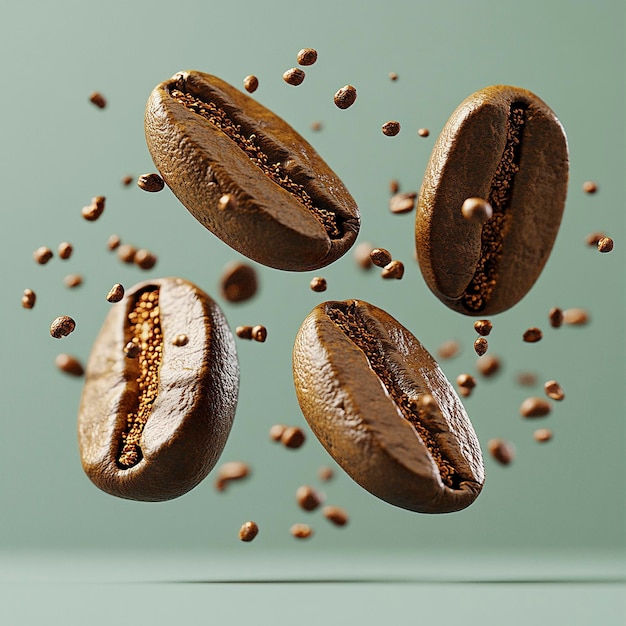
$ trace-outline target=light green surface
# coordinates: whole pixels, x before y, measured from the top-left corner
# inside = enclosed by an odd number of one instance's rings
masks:
[[[621,1],[577,2],[535,0],[356,3],[165,2],[17,2],[3,8],[0,47],[5,85],[2,107],[2,329],[2,414],[0,422],[0,491],[2,510],[0,548],[23,550],[93,550],[106,549],[228,551],[239,559],[277,548],[300,564],[317,550],[331,551],[343,563],[368,550],[445,558],[543,550],[624,555],[624,347],[624,206],[624,5]],[[224,263],[240,257],[197,224],[169,191],[154,195],[120,185],[121,176],[154,171],[143,137],[143,107],[152,87],[182,68],[209,71],[238,86],[247,73],[259,75],[257,97],[307,137],[346,183],[362,209],[361,240],[386,247],[408,267],[403,281],[382,281],[376,273],[359,273],[350,255],[320,272],[291,274],[260,268],[262,291],[252,303],[222,306],[231,326],[263,322],[269,330],[266,344],[237,342],[242,373],[239,409],[223,460],[242,459],[252,464],[254,477],[224,494],[214,492],[211,478],[188,495],[166,504],[146,504],[117,500],[98,491],[81,472],[74,423],[82,384],[54,371],[56,353],[70,351],[85,360],[109,305],[103,297],[115,281],[129,286],[149,276],[181,275],[218,297],[217,284]],[[435,137],[456,105],[474,90],[502,82],[532,89],[554,109],[567,131],[571,154],[571,183],[563,225],[547,267],[531,293],[515,309],[495,317],[489,348],[506,362],[500,378],[481,383],[466,405],[484,449],[492,436],[511,439],[518,449],[515,464],[504,469],[486,457],[487,482],[482,495],[467,511],[445,516],[422,516],[398,510],[376,500],[343,475],[324,487],[329,502],[348,508],[352,523],[342,531],[331,527],[318,513],[302,514],[293,500],[299,484],[316,483],[316,469],[330,460],[311,434],[304,448],[295,453],[268,443],[267,431],[275,421],[305,425],[296,401],[291,376],[291,346],[302,319],[322,299],[362,298],[384,308],[413,331],[430,351],[450,336],[463,340],[464,354],[441,365],[450,378],[473,367],[473,321],[446,310],[428,291],[413,260],[413,215],[392,216],[387,209],[389,179],[398,177],[404,190],[417,190]],[[542,424],[523,422],[516,410],[529,391],[514,385],[515,373],[530,369],[561,382],[568,396]],[[159,255],[158,267],[147,273],[120,265],[103,247],[112,232]],[[319,60],[299,88],[284,85],[281,76],[304,45],[318,48]],[[587,328],[549,329],[546,318],[549,307],[588,307],[593,321]],[[76,246],[73,259],[36,266],[30,253],[40,245],[55,247],[65,239]],[[77,332],[60,342],[48,337],[49,322],[62,313],[76,318]],[[604,256],[584,246],[585,235],[603,229],[617,241],[614,252]],[[82,221],[79,209],[98,193],[107,196],[107,210],[96,224]],[[332,105],[332,94],[346,82],[356,85],[359,96],[353,108],[341,112]],[[317,534],[305,547],[287,535],[291,523],[310,520]],[[255,518],[262,530],[253,545],[241,545],[235,537],[241,522]],[[553,427],[555,439],[542,447],[531,438],[537,425]],[[19,301],[25,287],[35,288],[39,299],[33,311],[22,310]],[[523,345],[521,332],[534,325],[544,328],[543,342]],[[390,118],[400,120],[403,131],[395,138],[383,137],[379,126]],[[82,272],[85,284],[73,292],[62,287],[64,274]],[[307,284],[315,274],[328,278],[326,294],[311,293]],[[109,99],[107,110],[97,110],[86,98],[97,89]],[[597,196],[583,195],[580,185],[589,178],[600,184]],[[320,134],[308,130],[314,119],[325,123]],[[529,597],[529,587],[516,587],[511,596]],[[431,128],[429,139],[417,137],[419,127]],[[387,78],[391,70],[401,76],[395,84]]]

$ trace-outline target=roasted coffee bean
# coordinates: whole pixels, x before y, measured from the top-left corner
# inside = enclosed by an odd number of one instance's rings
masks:
[[[390,72],[389,75],[389,79],[394,82],[398,80],[399,77],[397,73],[395,72]]]
[[[488,341],[484,337],[480,337],[475,340],[474,344],[474,348],[475,352],[479,357],[484,355],[488,349]]]
[[[562,325],[564,317],[563,312],[559,307],[554,307],[549,310],[548,317],[551,327],[558,328]]]
[[[567,325],[586,325],[589,321],[589,316],[588,312],[584,309],[575,307],[563,311],[563,323]]]
[[[294,86],[298,86],[304,81],[305,77],[305,72],[298,68],[291,68],[283,73],[283,80],[288,84]]]
[[[178,334],[180,335],[176,335],[172,341],[172,345],[179,347],[181,347],[187,345],[189,341],[189,339],[188,335],[184,334]]]
[[[235,303],[244,302],[255,296],[258,290],[258,280],[256,268],[246,263],[232,261],[224,267],[220,280],[220,291],[223,298],[228,301]]]
[[[267,330],[264,326],[260,325],[255,325],[257,326],[252,327],[251,335],[253,340],[259,342],[265,342],[267,337]]]
[[[242,339],[252,340],[252,333],[253,327],[247,325],[245,326],[238,326],[236,329],[236,336]]]
[[[64,315],[56,318],[53,321],[50,327],[50,335],[54,338],[60,339],[61,338],[67,336],[72,333],[75,329],[76,324],[74,320],[68,316]]]
[[[551,399],[557,401],[562,401],[565,397],[564,391],[557,381],[551,380],[544,383],[544,389],[547,396]]]
[[[306,66],[310,66],[314,64],[317,60],[318,54],[316,50],[311,48],[303,48],[298,52],[297,57],[297,61],[299,65]]]
[[[542,331],[538,328],[532,327],[528,329],[523,333],[523,341],[529,343],[535,343],[541,340],[543,336]]]
[[[396,179],[392,179],[389,183],[389,190],[392,195],[398,194],[400,191],[400,184],[398,180]]]
[[[124,349],[124,353],[127,358],[132,359],[138,358],[142,351],[142,348],[138,341],[134,341],[130,340],[125,346]]]
[[[587,245],[596,247],[598,246],[598,242],[606,236],[603,232],[593,232],[586,236],[585,241]]]
[[[85,220],[90,221],[96,221],[102,214],[104,210],[105,206],[105,197],[101,196],[97,196],[92,199],[91,204],[86,206],[82,208],[82,215]]]
[[[84,374],[84,368],[81,362],[75,357],[69,354],[61,353],[55,359],[55,366],[61,371],[75,377],[82,377]]]
[[[258,525],[253,521],[249,521],[244,523],[241,527],[239,531],[239,536],[240,540],[245,542],[249,542],[255,539],[258,534],[259,530]]]
[[[389,206],[391,213],[397,214],[401,214],[413,211],[415,207],[415,203],[417,196],[417,192],[406,192],[402,193],[395,193],[390,200]]]
[[[144,270],[148,270],[153,268],[156,264],[158,260],[156,256],[148,250],[144,249],[140,249],[135,252],[133,257],[133,261],[135,265]]]
[[[33,258],[37,263],[42,265],[47,264],[51,260],[53,256],[53,252],[48,247],[42,246],[33,252]]]
[[[397,260],[392,260],[389,264],[385,265],[381,273],[382,278],[387,279],[402,279],[404,272],[404,264]]]
[[[481,452],[475,433],[457,395],[434,360],[410,332],[382,310],[364,302],[363,301],[327,302],[316,307],[303,323],[296,337],[293,355],[293,368],[296,393],[303,413],[313,431],[330,454],[356,482],[376,496],[390,503],[413,511],[439,513],[461,510],[473,502],[481,491],[484,478]],[[419,397],[427,393],[435,402],[419,403]]]
[[[473,389],[474,388],[466,387],[459,387],[458,391],[459,395],[465,398],[467,398],[471,396]]]
[[[66,242],[61,242],[58,247],[58,254],[60,259],[66,260],[71,257],[73,251],[73,247],[70,243]]]
[[[312,511],[318,508],[324,500],[323,496],[315,488],[305,485],[303,485],[296,490],[296,500],[301,509],[308,511]]]
[[[383,134],[390,137],[398,135],[400,131],[401,127],[399,122],[394,120],[390,120],[383,124],[381,129]]]
[[[387,265],[392,261],[392,257],[389,251],[383,248],[374,248],[370,253],[370,258],[373,264],[379,267],[383,268]]]
[[[360,222],[358,208],[346,188],[311,146],[284,121],[250,97],[216,77],[192,71],[177,74],[154,89],[147,103],[145,122],[147,144],[155,164],[166,183],[182,203],[202,224],[226,243],[249,258],[274,268],[297,271],[315,270],[331,263],[347,252],[357,238]],[[236,205],[231,211],[218,208],[220,198],[227,193],[233,196]]]
[[[456,377],[456,382],[459,387],[464,388],[473,389],[476,385],[476,381],[474,377],[467,373],[462,373]]]
[[[486,354],[477,359],[476,363],[476,367],[478,371],[482,376],[486,377],[490,377],[496,374],[500,371],[501,365],[501,360],[496,356]]]
[[[553,433],[551,429],[545,428],[541,428],[534,431],[534,438],[537,442],[544,443],[550,441],[553,437]]]
[[[370,255],[373,249],[371,244],[367,242],[363,242],[354,247],[354,259],[357,264],[361,269],[366,270],[371,269],[373,263]]]
[[[319,121],[315,121],[311,123],[310,127],[312,131],[317,132],[321,131],[323,127],[323,123]]]
[[[582,188],[585,193],[591,194],[595,194],[598,190],[598,186],[595,182],[591,181],[587,181],[583,184]]]
[[[491,439],[488,443],[488,448],[491,455],[497,462],[503,465],[509,465],[514,460],[515,454],[515,449],[512,443],[509,442],[502,439]]]
[[[282,424],[276,424],[271,427],[269,432],[269,436],[271,440],[276,442],[280,442],[284,432],[288,427]]]
[[[134,179],[134,177],[130,175],[125,175],[121,180],[121,184],[126,187],[130,186],[132,183]]]
[[[34,308],[36,301],[36,294],[33,290],[29,289],[25,289],[22,296],[21,301],[22,307],[26,309],[30,309]]]
[[[124,296],[124,288],[121,284],[117,283],[112,286],[107,295],[105,299],[109,302],[114,303],[121,301]]]
[[[418,130],[418,135],[421,137],[427,137],[431,134],[430,133],[429,129],[425,128],[421,128],[419,129]]]
[[[599,239],[597,243],[597,248],[599,252],[603,253],[607,253],[612,251],[614,247],[614,240],[609,237],[604,237]]]
[[[101,93],[97,92],[92,92],[89,97],[90,102],[100,109],[105,109],[107,102],[105,98]]]
[[[450,308],[467,315],[485,315],[499,313],[515,305],[531,288],[545,265],[557,234],[565,202],[569,168],[567,142],[562,126],[552,111],[531,92],[514,87],[494,86],[477,92],[464,101],[451,116],[434,147],[420,191],[416,217],[416,247],[420,266],[426,282],[435,295]],[[492,206],[493,216],[482,225],[465,219],[460,209],[465,199],[471,197],[483,198]]]
[[[444,360],[451,359],[459,355],[461,351],[461,345],[459,341],[451,339],[442,343],[437,349],[437,354],[438,358]]]
[[[133,245],[129,244],[122,244],[118,246],[117,251],[118,258],[123,262],[129,264],[133,264],[137,250]]]
[[[349,522],[349,518],[345,510],[339,507],[335,506],[326,506],[321,510],[324,517],[337,526],[343,527]]]
[[[490,204],[485,200],[481,198],[468,198],[462,203],[461,211],[464,218],[475,223],[482,225],[493,217],[493,210]]]
[[[298,427],[286,427],[281,434],[280,439],[281,444],[287,448],[292,449],[299,449],[304,443],[306,439],[305,433]]]
[[[491,320],[479,320],[474,323],[474,329],[479,335],[484,336],[488,336],[491,332],[493,326]]]
[[[534,386],[537,384],[538,379],[536,374],[532,372],[519,372],[516,378],[517,383],[521,386],[525,386],[529,387]]]
[[[259,83],[258,78],[254,75],[249,75],[244,78],[243,85],[245,90],[249,93],[254,93],[258,89]]]
[[[535,418],[547,416],[551,411],[551,405],[549,402],[538,397],[530,397],[523,401],[520,407],[520,416],[527,418]]]
[[[70,274],[64,277],[64,282],[65,286],[69,288],[75,288],[79,286],[83,283],[83,277],[79,274]]]
[[[334,475],[334,471],[331,467],[325,466],[321,466],[318,471],[318,476],[319,480],[323,482],[327,482],[333,479]]]
[[[163,180],[159,174],[155,173],[151,173],[149,174],[144,174],[139,176],[137,183],[138,187],[143,190],[152,193],[162,191],[165,185]]]
[[[301,523],[297,523],[291,526],[290,531],[291,535],[299,539],[306,539],[312,536],[313,532],[311,528],[308,524]]]
[[[346,109],[352,106],[356,100],[357,96],[357,92],[355,87],[351,85],[346,85],[337,91],[334,96],[334,102],[336,106],[340,109]]]
[[[218,469],[215,486],[218,491],[224,491],[230,482],[241,480],[248,477],[250,474],[250,468],[248,464],[237,461],[233,461],[222,464]]]
[[[314,277],[310,282],[310,289],[313,291],[318,293],[326,291],[327,287],[327,282],[325,278],[321,277]]]
[[[238,395],[239,371],[234,341],[225,318],[216,303],[196,286],[180,278],[163,278],[140,283],[127,291],[123,303],[111,308],[95,343],[87,365],[86,379],[79,410],[78,429],[81,460],[86,474],[103,491],[123,498],[147,501],[162,501],[181,496],[202,481],[218,460],[231,428]],[[142,350],[136,359],[125,358],[123,347],[134,338]],[[190,337],[189,343],[183,347],[172,347],[172,340],[183,330]]]
[[[107,243],[107,248],[110,252],[116,249],[120,246],[121,242],[120,238],[117,234],[113,234],[108,238]]]

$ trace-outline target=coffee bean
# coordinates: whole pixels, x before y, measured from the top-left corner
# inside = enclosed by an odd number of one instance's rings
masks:
[[[363,242],[354,247],[354,257],[355,261],[360,268],[364,270],[372,269],[371,268],[373,264],[372,260],[370,256],[373,249],[371,244],[368,242]]]
[[[245,542],[249,542],[255,539],[258,534],[259,530],[258,525],[253,521],[249,521],[244,523],[241,527],[239,531],[239,536],[240,540]]]
[[[275,442],[280,442],[284,432],[288,427],[282,424],[275,424],[270,428],[269,435],[270,439]]]
[[[491,333],[492,327],[492,322],[489,320],[479,320],[474,323],[474,329],[479,335],[483,336],[487,336]]]
[[[389,205],[391,213],[397,214],[401,214],[413,211],[415,207],[415,201],[417,196],[417,192],[406,192],[402,193],[397,193],[391,197]]]
[[[301,523],[297,523],[291,526],[290,531],[291,535],[299,539],[306,539],[311,537],[313,533],[312,528],[307,524]]]
[[[476,362],[476,367],[478,371],[482,376],[486,377],[490,377],[496,374],[500,371],[501,365],[501,361],[497,356],[485,354],[479,358]]]
[[[305,433],[298,427],[286,427],[281,434],[280,441],[283,446],[290,449],[299,449],[304,443],[306,439]]]
[[[479,357],[484,355],[488,349],[488,341],[484,337],[480,337],[475,340],[474,344],[474,348],[475,352]]]
[[[296,271],[315,270],[331,263],[347,252],[357,238],[360,222],[358,208],[346,188],[305,139],[280,118],[249,96],[216,77],[196,72],[182,72],[154,88],[146,108],[146,139],[155,165],[168,186],[196,219],[226,243],[249,258],[274,268]],[[219,199],[226,194],[233,195],[236,208],[227,210],[218,209]]]
[[[239,338],[251,340],[252,338],[252,333],[253,327],[251,326],[238,326],[236,329],[236,334]]]
[[[50,335],[54,338],[61,339],[59,338],[65,337],[72,333],[75,329],[76,323],[70,316],[63,315],[54,319],[50,327]]]
[[[21,301],[22,307],[26,309],[30,309],[34,308],[36,301],[36,294],[33,290],[29,289],[25,289],[22,296]]]
[[[178,334],[180,335],[176,335],[172,341],[172,345],[179,347],[182,347],[188,344],[189,340],[189,337],[185,334]]]
[[[121,180],[121,184],[125,187],[127,187],[131,185],[134,179],[134,177],[130,175],[125,175]]]
[[[218,469],[215,484],[216,489],[221,492],[225,490],[230,482],[241,480],[248,477],[250,474],[250,468],[248,464],[237,461],[232,461],[222,464]]]
[[[516,382],[521,386],[527,386],[529,387],[537,385],[537,375],[532,372],[521,372],[517,375]]]
[[[552,307],[548,313],[548,317],[551,327],[558,328],[562,325],[564,317],[563,312],[560,308],[556,307]]]
[[[318,508],[323,501],[323,496],[317,490],[309,486],[305,485],[298,488],[296,492],[296,499],[299,506],[306,511],[312,511]]]
[[[308,66],[312,65],[317,61],[318,55],[317,50],[310,48],[303,48],[298,52],[297,56],[297,60],[298,64],[304,66]]]
[[[591,194],[595,194],[598,190],[598,186],[595,182],[591,181],[586,181],[585,183],[584,181],[582,188],[585,193]]]
[[[467,398],[471,396],[473,389],[469,387],[459,387],[458,391],[459,395],[465,398]]]
[[[105,299],[109,302],[114,303],[121,301],[124,296],[124,288],[121,284],[117,283],[112,286],[107,295]]]
[[[313,291],[318,293],[326,291],[327,287],[327,282],[325,278],[321,277],[314,277],[310,282],[310,289]]]
[[[317,132],[321,131],[323,127],[323,123],[319,121],[315,121],[311,123],[310,127],[312,131]]]
[[[196,286],[180,278],[166,278],[143,282],[127,290],[123,305],[111,308],[95,343],[87,366],[86,380],[80,404],[78,429],[81,460],[88,477],[101,489],[113,495],[133,500],[162,501],[180,496],[200,483],[216,463],[223,449],[231,427],[238,396],[239,371],[234,342],[226,321],[216,303]],[[192,339],[193,349],[173,348],[171,343],[182,327]],[[129,338],[136,339],[142,350],[136,359],[127,359],[122,348]]]
[[[400,131],[401,127],[399,122],[394,120],[390,120],[383,124],[381,129],[383,134],[390,137],[398,135]]]
[[[97,107],[103,110],[106,106],[107,102],[105,98],[101,93],[97,92],[92,92],[89,97],[89,101]]]
[[[532,327],[528,329],[523,333],[523,341],[529,343],[535,343],[541,340],[543,336],[542,331],[538,328]]]
[[[331,467],[323,466],[318,469],[318,477],[320,481],[324,482],[328,482],[334,478],[334,471]]]
[[[400,184],[398,180],[396,179],[391,179],[389,183],[389,190],[392,195],[398,194],[400,190]]]
[[[124,348],[124,353],[127,358],[131,359],[135,359],[141,355],[142,349],[138,341],[128,341]]]
[[[83,284],[83,277],[78,274],[70,274],[64,277],[64,283],[67,288],[75,288]]]
[[[493,214],[493,210],[490,204],[485,200],[481,198],[468,198],[463,203],[461,210],[463,217],[469,221],[482,225],[492,218]]]
[[[569,163],[566,137],[559,121],[547,105],[530,92],[516,87],[493,86],[473,94],[458,107],[447,123],[434,146],[421,189],[416,214],[416,247],[421,270],[430,289],[447,306],[466,315],[489,315],[507,310],[522,299],[538,278],[548,258],[559,228],[566,197]],[[484,198],[492,208],[493,216],[482,225],[464,218],[460,208],[468,197]]]
[[[427,137],[431,134],[430,133],[429,129],[425,128],[421,128],[419,129],[418,130],[418,135],[421,137]]]
[[[398,80],[399,77],[397,73],[395,72],[390,72],[389,75],[389,79],[394,82]]]
[[[440,359],[445,360],[454,358],[460,354],[461,350],[461,344],[457,340],[451,339],[442,343],[437,349],[437,355]]]
[[[527,418],[535,418],[547,416],[551,411],[551,405],[549,402],[538,397],[529,397],[520,405],[520,416]]]
[[[541,428],[534,431],[534,438],[536,442],[544,443],[550,441],[553,437],[553,433],[551,429],[545,428]]]
[[[589,316],[588,312],[584,309],[580,308],[571,308],[563,311],[563,323],[567,325],[586,325],[589,321]]]
[[[108,238],[107,243],[107,248],[110,252],[116,249],[120,246],[121,242],[120,238],[117,234],[113,234]]]
[[[261,342],[265,342],[267,337],[267,329],[261,325],[257,325],[252,328],[251,334],[254,341]]]
[[[607,253],[612,251],[614,247],[614,240],[609,237],[604,237],[597,241],[597,248],[599,252],[603,253]]]
[[[144,270],[148,270],[153,268],[156,264],[158,260],[156,256],[148,250],[144,249],[140,249],[134,254],[133,261],[135,265]]]
[[[511,443],[502,439],[491,439],[488,443],[488,448],[491,455],[497,462],[503,465],[509,465],[514,460],[515,454],[515,448]]]
[[[125,263],[130,264],[134,262],[135,257],[137,250],[133,245],[129,244],[120,244],[117,249],[117,255],[120,260]]]
[[[412,334],[382,310],[361,301],[323,302],[306,318],[297,335],[293,355],[293,371],[297,397],[304,416],[320,441],[335,460],[356,482],[376,496],[392,504],[414,511],[440,513],[463,509],[474,501],[481,489],[484,477],[478,441],[458,397],[435,362]],[[422,394],[430,394],[434,399],[432,409],[421,408],[417,400]]]
[[[603,232],[593,232],[586,236],[585,242],[588,246],[592,246],[596,247],[598,246],[598,242],[606,236]]]
[[[164,188],[165,184],[163,180],[159,174],[155,173],[150,173],[148,174],[144,174],[139,176],[137,183],[138,187],[143,190],[149,192],[159,192]]]
[[[343,527],[349,522],[349,518],[345,510],[339,507],[335,506],[326,506],[321,510],[324,517],[337,526]]]
[[[456,377],[456,382],[458,386],[463,388],[473,389],[476,385],[476,381],[474,377],[467,373],[462,373]]]
[[[402,279],[404,272],[404,266],[402,262],[396,260],[392,260],[389,264],[385,265],[381,273],[382,278],[387,279]]]
[[[61,242],[58,247],[58,254],[61,259],[66,260],[71,257],[73,251],[73,247],[70,243],[66,242]]]
[[[220,280],[220,291],[223,298],[228,301],[235,303],[244,302],[255,296],[258,290],[258,280],[257,273],[254,267],[248,264],[235,261],[228,263],[224,268]]]
[[[258,89],[259,83],[258,78],[254,75],[248,75],[244,78],[243,83],[244,89],[249,93],[254,93]]]
[[[357,96],[356,88],[351,85],[346,85],[337,91],[334,96],[334,102],[336,106],[340,109],[346,109],[353,105],[356,100]]]
[[[544,389],[547,396],[553,400],[557,401],[561,401],[565,398],[565,394],[561,386],[555,380],[551,380],[544,383]]]
[[[105,206],[105,197],[101,196],[97,196],[92,199],[91,204],[86,206],[82,208],[82,215],[85,220],[90,221],[96,221],[102,214],[104,210]]]
[[[374,248],[370,253],[370,258],[373,264],[379,267],[383,268],[387,265],[392,262],[392,257],[389,251],[383,248]]]
[[[53,252],[47,247],[43,246],[33,252],[33,257],[36,262],[41,265],[47,264],[53,256]]]
[[[75,357],[69,354],[61,353],[55,359],[55,366],[62,372],[75,377],[80,377],[84,375],[84,368],[80,361]]]
[[[288,84],[294,86],[298,86],[304,81],[305,77],[305,72],[298,68],[291,68],[283,73],[283,80]]]

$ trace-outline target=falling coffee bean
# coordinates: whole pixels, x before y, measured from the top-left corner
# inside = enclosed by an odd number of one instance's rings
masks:
[[[22,296],[21,301],[22,307],[26,309],[30,309],[34,308],[36,301],[36,294],[33,290],[29,289],[25,289]]]
[[[514,460],[515,454],[515,449],[512,443],[502,439],[491,439],[488,443],[488,448],[491,455],[496,461],[502,465],[509,465]]]
[[[479,335],[483,336],[487,336],[491,333],[492,327],[492,322],[489,320],[479,320],[474,323],[474,329]]]
[[[121,242],[120,238],[117,234],[113,234],[108,238],[107,243],[107,248],[110,252],[116,249],[120,246]]]
[[[236,461],[233,461],[222,464],[218,469],[215,484],[216,489],[221,492],[225,490],[230,482],[243,480],[250,475],[250,466],[246,463]]]
[[[529,343],[535,343],[541,340],[543,336],[542,332],[539,328],[533,327],[526,330],[523,334],[523,341]]]
[[[520,405],[520,416],[527,418],[538,418],[547,416],[551,411],[551,404],[547,401],[537,397],[529,397]]]
[[[603,237],[597,241],[597,248],[599,252],[603,253],[607,253],[612,251],[614,247],[614,240],[609,237]]]
[[[334,96],[334,102],[336,106],[340,109],[346,109],[352,106],[356,100],[357,96],[356,88],[351,85],[346,85],[337,91]]]
[[[114,303],[118,302],[122,300],[124,296],[124,288],[121,284],[117,283],[111,287],[105,299],[109,302]]]
[[[484,337],[480,337],[475,340],[474,345],[474,349],[476,353],[479,357],[484,355],[488,349],[488,341]]]
[[[83,284],[83,277],[78,274],[71,274],[64,277],[64,283],[67,288],[75,288]]]
[[[34,251],[33,256],[34,260],[39,264],[43,265],[48,263],[53,256],[53,252],[47,247],[43,246],[38,248],[38,249]]]
[[[252,335],[253,327],[248,325],[244,326],[238,326],[236,329],[236,336],[242,339],[252,340]]]
[[[89,101],[97,107],[103,110],[106,106],[107,102],[105,98],[101,93],[97,92],[92,92],[89,97]]]
[[[261,325],[257,325],[252,328],[251,335],[253,340],[261,343],[266,341],[267,335],[267,329]]]
[[[249,521],[244,523],[241,527],[239,531],[239,537],[241,541],[245,542],[249,542],[253,541],[258,534],[259,530],[257,523],[253,521]]]
[[[326,291],[327,287],[327,282],[325,278],[321,277],[314,277],[310,282],[310,289],[313,291],[318,293]]]
[[[327,482],[333,479],[334,475],[334,471],[331,467],[325,466],[321,466],[318,471],[318,476],[319,480],[323,482]]]
[[[269,435],[270,439],[275,442],[280,442],[283,435],[285,431],[288,427],[282,424],[275,424],[270,428]]]
[[[297,61],[299,65],[306,66],[310,66],[314,64],[317,60],[318,54],[316,50],[312,48],[303,48],[298,52],[297,57]]]
[[[365,270],[369,270],[374,265],[370,256],[373,249],[371,244],[367,242],[363,242],[356,245],[354,249],[354,259],[356,263],[361,269]]]
[[[402,279],[404,272],[404,264],[397,260],[392,260],[391,262],[383,267],[381,274],[382,278],[387,279]]]
[[[595,182],[591,181],[585,181],[582,187],[584,192],[588,194],[595,194],[598,190],[598,186]]]
[[[389,251],[383,248],[374,248],[370,253],[370,258],[373,264],[379,267],[383,268],[387,265],[392,262],[392,257]]]
[[[533,435],[536,442],[543,443],[550,441],[553,437],[553,433],[551,429],[546,428],[542,428],[535,430],[534,435]]]
[[[325,506],[322,510],[323,516],[336,526],[343,527],[348,523],[349,519],[348,515],[345,510],[339,507],[335,506]]]
[[[399,122],[394,120],[390,120],[382,125],[382,133],[387,136],[392,137],[398,135],[400,131],[401,127]]]
[[[451,339],[442,343],[437,349],[437,355],[440,359],[445,360],[451,359],[459,355],[461,351],[461,345],[459,341]]]
[[[398,214],[402,214],[414,211],[417,194],[416,192],[404,192],[402,193],[395,193],[390,200],[389,206],[391,213]]]
[[[576,325],[574,326],[586,325],[589,321],[589,313],[584,309],[574,307],[576,308],[570,308],[563,311],[563,323],[567,325]]]
[[[73,247],[70,243],[66,242],[61,242],[58,247],[58,255],[60,259],[66,260],[71,257],[73,251]]]
[[[283,73],[283,80],[288,84],[294,86],[298,86],[304,81],[305,77],[305,72],[298,68],[291,68]]]
[[[55,359],[55,366],[62,372],[75,377],[82,377],[84,374],[84,368],[81,362],[75,357],[69,354],[61,353]]]
[[[323,496],[315,489],[307,485],[303,485],[296,490],[296,500],[301,509],[308,511],[312,511],[317,509],[323,501]]]
[[[129,244],[122,244],[117,247],[117,255],[120,261],[131,265],[134,261],[137,250],[133,245]]]
[[[76,323],[71,317],[65,315],[55,318],[50,327],[50,335],[54,338],[61,339],[59,338],[65,337],[72,333],[75,329]]]
[[[281,444],[287,448],[292,449],[299,449],[304,444],[306,437],[303,431],[298,427],[286,427],[281,434],[280,439]]]
[[[91,204],[86,206],[82,208],[82,215],[85,220],[90,221],[96,221],[102,214],[104,210],[105,206],[105,197],[101,196],[97,196],[92,199]]]
[[[148,270],[153,268],[156,264],[158,260],[156,256],[148,250],[144,249],[140,249],[135,252],[133,257],[133,261],[135,265],[144,270]]]
[[[499,372],[501,368],[501,360],[495,355],[486,354],[477,359],[476,364],[476,368],[481,375],[487,378],[493,376]]]
[[[563,312],[559,307],[554,307],[549,310],[548,317],[551,327],[555,328],[559,328],[563,323],[564,317]]]
[[[421,128],[419,129],[418,130],[418,135],[421,137],[427,137],[431,134],[430,133],[429,129],[425,128]]]
[[[138,187],[143,190],[152,193],[162,191],[165,185],[163,180],[159,174],[154,173],[140,175],[137,182]]]
[[[254,75],[249,75],[244,78],[243,85],[245,90],[249,93],[254,93],[258,89],[259,83],[258,78]]]
[[[301,523],[297,523],[291,526],[290,531],[291,535],[298,539],[307,539],[311,537],[313,533],[312,528],[307,524]]]
[[[229,302],[238,303],[247,301],[256,295],[258,288],[258,279],[257,272],[254,267],[249,264],[235,261],[228,263],[224,268],[220,280],[220,291],[223,298]]]
[[[551,399],[557,401],[561,401],[565,398],[565,394],[562,388],[557,381],[551,380],[544,383],[544,389],[547,396]]]

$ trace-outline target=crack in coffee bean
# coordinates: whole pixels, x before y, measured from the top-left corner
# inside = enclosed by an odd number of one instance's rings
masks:
[[[145,425],[149,418],[158,393],[159,379],[159,369],[161,364],[163,339],[161,331],[158,288],[151,288],[138,293],[131,311],[128,315],[127,339],[140,347],[138,358],[130,360],[129,368],[134,375],[138,389],[135,408],[127,414],[125,429],[122,434],[121,448],[117,463],[120,468],[125,469],[135,466],[143,457],[140,445],[140,441]]]
[[[297,183],[290,174],[286,172],[283,164],[274,160],[255,142],[257,138],[255,134],[247,131],[241,124],[237,124],[230,118],[225,110],[213,102],[206,102],[190,94],[175,88],[170,90],[170,95],[185,108],[202,117],[222,132],[247,155],[250,160],[269,178],[275,183],[288,192],[318,220],[331,239],[339,239],[343,236],[340,217],[328,209],[317,206],[302,184]]]
[[[483,226],[481,236],[481,254],[473,277],[463,294],[463,304],[469,311],[478,312],[484,309],[497,283],[498,264],[503,248],[503,239],[508,227],[511,215],[506,212],[511,203],[515,176],[519,169],[523,131],[527,118],[527,108],[524,104],[517,102],[511,105],[507,124],[505,145],[501,159],[492,179],[488,201],[493,210],[493,215]]]
[[[428,450],[439,470],[441,478],[445,485],[452,489],[459,489],[462,479],[457,471],[444,455],[428,429],[431,413],[436,408],[406,395],[392,375],[386,361],[384,350],[378,338],[368,330],[364,322],[356,310],[356,306],[352,305],[343,310],[333,307],[328,307],[326,313],[333,322],[364,354],[371,368],[378,377],[402,415],[413,427]],[[417,389],[419,398],[426,394],[425,390]]]

